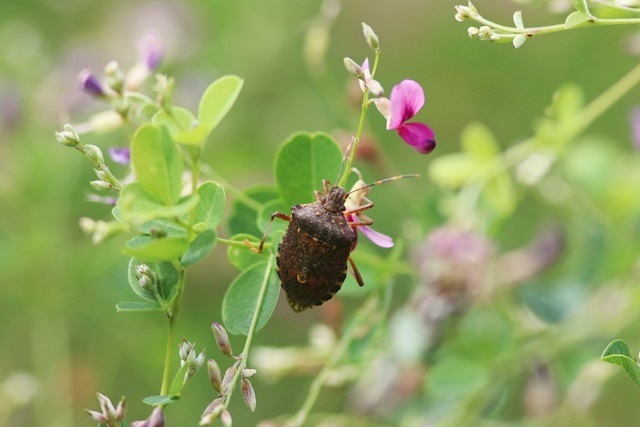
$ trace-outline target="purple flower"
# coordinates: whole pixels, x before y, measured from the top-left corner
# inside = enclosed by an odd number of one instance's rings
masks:
[[[102,98],[106,95],[102,86],[93,73],[88,69],[83,69],[78,76],[78,87],[86,93],[96,98]]]
[[[138,45],[140,56],[140,62],[151,72],[157,69],[164,56],[163,44],[161,35],[156,31],[149,31],[140,38]]]
[[[150,416],[147,420],[139,421],[135,421],[131,423],[131,427],[164,427],[165,423],[164,413],[160,407],[156,407]]]
[[[127,147],[121,148],[109,147],[109,154],[112,160],[117,163],[124,165],[128,165],[130,162],[130,149]]]
[[[424,94],[423,90],[419,84],[412,80],[403,80],[401,83],[393,87],[390,98],[390,103],[387,120],[387,130],[396,130],[403,140],[422,154],[430,153],[434,149],[436,145],[434,133],[430,127],[423,123],[417,122],[406,123],[407,121],[414,117],[423,106],[425,102]],[[384,116],[385,113],[381,110]]]
[[[369,62],[367,57],[363,63],[361,67],[363,74],[363,78],[359,79],[359,84],[362,91],[368,89],[373,96],[377,98],[381,97],[385,91],[378,81],[372,78],[370,71]]]
[[[378,232],[367,226],[361,226],[357,227],[353,227],[357,230],[359,229],[365,236],[375,244],[380,247],[389,248],[394,246],[394,242],[392,238],[382,233]],[[357,223],[361,222],[358,218],[356,214],[347,214],[346,216],[348,221],[351,223]]]

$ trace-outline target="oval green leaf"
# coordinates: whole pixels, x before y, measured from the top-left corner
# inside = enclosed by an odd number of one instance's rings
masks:
[[[209,132],[214,129],[229,111],[235,102],[243,86],[243,79],[237,76],[229,75],[220,78],[211,84],[204,93],[200,101],[198,116],[199,124],[207,129]]]
[[[224,323],[228,331],[233,334],[241,334],[248,335],[255,312],[258,311],[258,317],[254,333],[264,326],[271,316],[275,307],[279,293],[279,280],[276,273],[272,268],[272,262],[258,263],[246,270],[237,277],[226,292],[223,302],[222,311]]]
[[[281,198],[286,206],[315,201],[314,190],[321,190],[323,179],[334,180],[337,176],[343,155],[338,145],[329,135],[322,133],[311,134],[307,133],[295,133],[281,145],[277,154],[275,169],[276,180]]]
[[[133,166],[139,183],[152,200],[165,205],[172,205],[179,201],[182,184],[182,176],[183,166],[182,159],[178,150],[164,127],[148,124],[140,128],[134,136],[131,153]]]
[[[178,259],[189,249],[189,243],[186,239],[182,238],[167,237],[159,239],[146,235],[140,235],[134,237],[125,243],[125,246],[122,251],[125,255],[146,261],[169,261]]]
[[[226,199],[223,187],[213,182],[207,181],[198,188],[197,193],[201,199],[196,207],[195,218],[194,223],[205,223],[208,228],[215,230],[219,225],[225,212]]]
[[[184,266],[195,264],[205,258],[213,249],[216,245],[217,241],[217,234],[215,230],[207,229],[196,237],[191,243],[187,251],[181,259],[181,264]]]
[[[135,228],[140,228],[143,224],[156,219],[171,218],[179,217],[187,214],[196,207],[199,201],[199,195],[195,194],[184,198],[174,205],[167,206],[152,200],[139,183],[134,182],[124,187],[118,200],[117,205],[118,219],[123,221],[131,225]],[[144,228],[140,230],[144,232]]]
[[[248,188],[243,191],[243,197],[235,197],[232,202],[230,216],[229,214],[228,225],[231,234],[237,234],[244,233],[254,235],[262,235],[263,231],[257,227],[258,217],[258,213],[261,209],[261,205],[265,203],[278,198],[278,191],[276,187],[270,186],[261,185]]]
[[[165,309],[158,302],[150,301],[127,301],[116,304],[116,308],[118,312],[133,312],[162,311]]]
[[[640,367],[632,355],[626,342],[620,339],[618,339],[611,342],[604,351],[601,357],[603,361],[617,365],[623,368],[635,384],[640,388]]]

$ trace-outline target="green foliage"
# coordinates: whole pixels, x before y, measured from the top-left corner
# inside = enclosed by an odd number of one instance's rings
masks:
[[[640,366],[634,357],[632,356],[628,346],[624,340],[618,339],[611,342],[606,348],[602,354],[601,358],[603,361],[617,365],[623,368],[635,384],[640,388]]]
[[[264,262],[267,255],[266,251],[260,254],[249,250],[247,247],[229,246],[227,254],[228,259],[232,266],[242,272],[248,269],[258,263]],[[249,234],[239,234],[232,236],[230,240],[237,242],[243,242],[246,240],[254,244],[259,244],[260,239]]]
[[[146,235],[138,235],[127,241],[123,253],[128,256],[146,261],[169,261],[178,259],[186,252],[189,247],[189,242],[184,238],[168,237],[160,238],[156,238]]]
[[[261,330],[273,313],[279,294],[279,281],[277,274],[273,271],[271,262],[262,262],[251,266],[240,274],[230,285],[223,299],[222,314],[225,325],[230,333],[248,335],[255,311],[259,307],[255,331]],[[263,287],[267,290],[261,298]]]
[[[331,137],[323,133],[310,134],[301,132],[291,135],[280,147],[276,156],[275,169],[275,176],[280,196],[286,206],[297,204],[314,202],[314,190],[321,189],[322,180],[337,176],[342,157],[341,150]]]
[[[152,125],[145,125],[138,130],[134,136],[131,151],[131,159],[139,184],[152,200],[167,206],[173,205],[179,200],[181,191],[183,166],[181,157],[176,146],[172,141],[167,131],[163,128]]]
[[[212,229],[207,229],[196,237],[190,244],[188,250],[183,255],[180,263],[184,266],[195,264],[205,258],[213,249],[216,245],[217,241],[217,233]]]

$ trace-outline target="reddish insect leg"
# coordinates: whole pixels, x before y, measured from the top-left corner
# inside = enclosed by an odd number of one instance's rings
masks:
[[[276,217],[285,220],[289,222],[292,217],[277,211],[272,214],[268,225],[266,229],[263,237],[258,248],[259,249],[255,249],[251,243],[245,238],[244,242],[253,252],[260,253],[262,252],[263,246],[268,235],[273,222]]]
[[[351,267],[351,272],[356,280],[358,284],[360,287],[364,286],[364,282],[354,262],[350,256],[348,260]]]

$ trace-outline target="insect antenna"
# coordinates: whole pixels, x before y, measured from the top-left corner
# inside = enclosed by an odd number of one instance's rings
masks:
[[[402,179],[409,178],[416,178],[421,176],[418,174],[408,174],[404,175],[401,175],[392,177],[377,181],[358,188],[351,191],[346,194],[347,196],[352,193],[362,190],[362,189],[371,187],[377,185]]]

